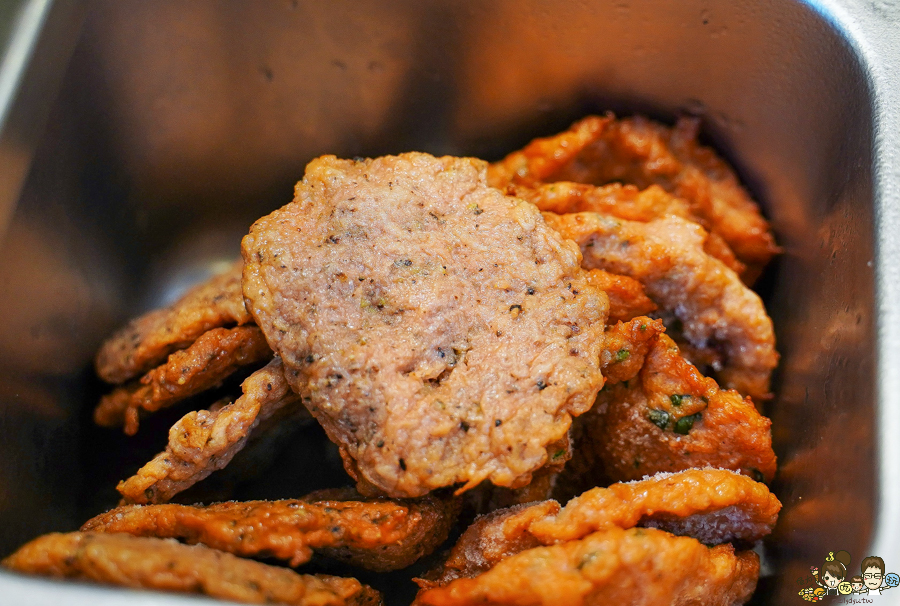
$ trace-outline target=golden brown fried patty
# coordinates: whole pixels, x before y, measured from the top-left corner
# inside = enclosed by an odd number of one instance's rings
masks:
[[[292,568],[311,559],[313,549],[373,570],[384,571],[404,568],[430,552],[446,539],[454,518],[451,505],[433,497],[399,502],[385,499],[363,499],[358,495],[337,495],[340,499],[321,498],[332,495],[312,495],[315,499],[218,503],[208,506],[166,505],[122,506],[94,518],[82,526],[82,531],[117,533],[122,532],[138,536],[179,539],[190,544],[201,543],[213,548],[247,557],[272,557],[289,561]]]
[[[757,479],[770,481],[775,474],[776,458],[771,445],[770,420],[760,414],[749,400],[741,397],[736,391],[719,389],[715,381],[704,376],[680,355],[678,347],[662,333],[651,349],[637,378],[629,382],[612,385],[600,392],[594,409],[580,418],[582,440],[575,447],[575,458],[586,456],[598,459],[606,476],[613,481],[635,480],[649,474],[709,466],[733,470]]]
[[[638,316],[644,316],[654,311],[658,308],[655,303],[647,297],[642,286],[638,281],[626,276],[613,274],[599,269],[592,269],[587,272],[588,277],[595,286],[606,292],[610,303],[608,318],[608,323],[626,322]]]
[[[501,194],[485,184],[486,164],[479,160],[412,154],[349,162],[328,155],[311,162],[291,204],[256,222],[243,242],[245,295],[252,315],[286,365],[288,380],[345,455],[349,472],[358,474],[361,490],[371,487],[397,497],[419,496],[435,488],[463,483],[466,490],[487,479],[500,486],[521,486],[551,458],[547,448],[565,437],[573,416],[588,410],[603,382],[598,363],[608,305],[607,295],[593,286],[581,269],[578,248],[547,227],[534,205]]]
[[[536,140],[520,151],[491,166],[491,184],[501,188],[510,183],[533,187],[556,181],[601,185],[618,181],[644,188],[656,185],[689,202],[691,217],[722,238],[748,268],[744,275],[746,283],[752,283],[759,271],[778,251],[770,228],[756,204],[739,183],[733,170],[710,149],[697,143],[698,119],[680,118],[675,128],[669,128],[638,116],[617,121],[608,113],[605,117],[589,116],[577,122],[568,130],[554,137]]]
[[[243,395],[234,402],[214,411],[203,410],[188,413],[169,430],[169,442],[165,450],[145,465],[132,477],[119,483],[117,488],[126,503],[164,503],[180,492],[205,478],[211,473],[226,466],[235,454],[243,448],[255,428],[287,406],[300,406],[299,397],[292,392],[285,379],[280,358],[276,359],[246,379],[242,385]]]
[[[260,330],[254,326],[242,326],[229,329],[217,328],[207,331],[186,349],[171,354],[166,363],[145,374],[139,382],[120,387],[103,397],[94,412],[94,420],[99,425],[107,427],[123,425],[126,434],[133,435],[137,433],[140,411],[154,412],[216,386],[240,368],[259,363],[271,358],[273,354]]]
[[[612,528],[591,534],[584,538],[546,547],[535,547],[504,559],[490,570],[473,578],[459,578],[442,587],[431,588],[419,593],[415,604],[433,606],[509,605],[586,606],[616,604],[643,606],[671,604],[699,604],[711,606],[728,606],[745,603],[755,588],[759,572],[759,558],[753,551],[735,553],[732,545],[726,544],[710,548],[693,538],[679,537],[653,528]]]
[[[765,485],[731,471],[708,468],[670,474],[658,474],[635,482],[614,484],[606,488],[594,488],[573,499],[562,510],[556,501],[551,500],[499,510],[479,518],[461,536],[443,565],[417,581],[423,587],[442,586],[457,578],[473,577],[488,570],[507,557],[539,545],[550,545],[583,538],[593,532],[610,528],[655,527],[680,535],[693,537],[706,544],[717,544],[735,540],[753,542],[770,533],[774,527],[781,504]]]
[[[255,604],[285,604],[307,606],[377,605],[382,603],[380,594],[354,579],[319,575],[301,575],[290,570],[236,557],[201,545],[189,546],[170,540],[134,537],[126,534],[70,533],[45,535],[28,543],[2,562],[5,567],[19,572],[62,578],[71,578],[129,587],[188,593],[198,593],[222,599]]]
[[[191,289],[179,300],[168,308],[155,310],[133,320],[117,332],[101,346],[95,360],[96,371],[103,380],[117,384],[144,373],[165,360],[168,355],[189,345],[205,332],[216,327],[245,324],[251,319],[245,308],[241,292],[241,262],[237,262],[227,271]]]
[[[596,213],[585,212],[565,215],[545,214],[546,220],[563,235],[577,242],[583,251],[585,267],[602,269],[638,280],[663,313],[680,322],[682,337],[696,350],[715,360],[716,375],[723,386],[735,389],[759,402],[768,399],[770,376],[778,361],[772,323],[759,296],[742,283],[736,274],[705,252],[703,246],[707,235],[700,226],[676,217],[669,217],[644,223],[628,221]]]

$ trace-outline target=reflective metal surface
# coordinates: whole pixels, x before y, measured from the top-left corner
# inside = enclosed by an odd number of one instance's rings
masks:
[[[0,230],[0,441],[0,554],[45,531],[70,530],[116,500],[113,484],[141,461],[118,454],[127,442],[91,427],[89,415],[100,388],[91,376],[90,357],[100,341],[124,319],[168,299],[214,264],[237,253],[239,239],[255,218],[287,202],[307,160],[324,153],[351,156],[418,150],[495,158],[535,136],[554,132],[588,111],[643,112],[669,122],[681,111],[704,116],[704,137],[732,160],[773,221],[784,254],[760,286],[775,319],[782,359],[770,410],[781,468],[774,487],[786,508],[766,549],[767,572],[754,603],[795,604],[806,573],[830,551],[848,550],[855,566],[867,555],[880,555],[890,570],[900,570],[900,365],[900,242],[900,65],[900,7],[884,0],[623,2],[619,0],[496,0],[491,2],[279,1],[252,2],[110,0],[93,2],[5,234]],[[29,604],[111,604],[124,599],[118,590],[58,584],[0,573],[0,603]],[[142,593],[129,603],[177,604],[186,599]],[[877,598],[879,603],[900,603],[900,589]],[[409,588],[393,593],[401,604]]]

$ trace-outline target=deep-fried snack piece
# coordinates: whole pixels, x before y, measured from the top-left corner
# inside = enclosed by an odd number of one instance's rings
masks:
[[[636,317],[627,322],[621,322],[607,327],[604,342],[604,349],[601,355],[601,367],[607,380],[607,386],[632,379],[639,373],[644,364],[645,357],[656,341],[656,335],[664,332],[665,328],[661,320],[654,320],[647,317]]]
[[[626,322],[638,316],[646,315],[656,310],[657,306],[652,300],[647,297],[642,286],[638,281],[626,276],[613,274],[599,269],[592,269],[587,272],[588,277],[593,284],[605,292],[609,298],[609,306],[608,323]]]
[[[272,557],[289,561],[291,568],[306,563],[312,556],[312,551],[323,552],[369,569],[383,571],[405,568],[432,551],[446,539],[454,519],[450,503],[429,496],[420,500],[396,501],[376,498],[363,500],[358,494],[316,494],[301,500],[231,502],[202,506],[168,504],[121,506],[94,518],[83,525],[81,530],[179,539],[190,544],[201,543],[213,548],[247,557]]]
[[[772,323],[759,296],[743,284],[737,275],[703,250],[706,234],[700,226],[676,217],[669,217],[644,223],[627,221],[596,213],[578,213],[563,215],[545,213],[545,219],[564,236],[577,242],[583,251],[585,267],[603,269],[637,279],[660,308],[680,321],[684,338],[696,350],[715,360],[713,365],[720,383],[758,401],[768,399],[770,375],[778,362]]]
[[[420,591],[416,604],[432,606],[509,605],[556,605],[589,606],[611,604],[646,606],[661,604],[700,604],[708,606],[729,606],[745,602],[753,594],[759,574],[759,558],[753,551],[736,552],[730,543],[710,548],[690,537],[677,537],[660,530],[649,528],[611,528],[579,539],[552,546],[532,548],[504,559],[490,570],[473,578],[458,578],[445,586]]]
[[[772,480],[776,467],[776,458],[771,445],[770,420],[759,413],[750,401],[734,391],[720,389],[713,379],[705,377],[681,355],[677,346],[667,335],[660,334],[647,356],[637,379],[607,387],[599,394],[596,406],[579,420],[584,424],[581,442],[577,444],[575,458],[585,456],[598,458],[607,477],[614,481],[636,480],[651,473],[680,471],[689,468],[709,466],[737,471],[758,480]]]
[[[165,450],[145,465],[132,477],[119,483],[117,488],[126,503],[164,503],[173,496],[203,479],[213,472],[226,466],[235,454],[243,448],[253,430],[261,423],[286,406],[300,406],[300,398],[291,391],[284,377],[283,366],[279,357],[246,379],[242,385],[243,395],[233,403],[215,411],[202,410],[188,413],[169,430],[169,442]]]
[[[510,184],[517,184],[527,186],[537,186],[546,181],[557,180],[552,177],[574,161],[587,146],[598,140],[614,121],[612,113],[604,116],[588,116],[572,125],[568,130],[550,137],[535,139],[521,150],[513,152],[500,161],[488,166],[487,178],[490,186],[503,190]]]
[[[218,385],[226,378],[240,368],[259,363],[272,358],[273,354],[260,330],[255,326],[242,326],[229,329],[217,328],[207,331],[186,349],[171,354],[166,363],[145,374],[139,382],[120,387],[103,397],[94,412],[94,420],[99,425],[107,427],[123,425],[126,434],[133,435],[138,431],[140,411],[154,412]]]
[[[443,565],[416,582],[422,587],[442,586],[457,578],[473,577],[492,568],[503,559],[530,548],[580,539],[594,532],[610,528],[655,527],[680,535],[693,537],[706,544],[717,544],[735,540],[753,542],[771,533],[782,505],[764,484],[727,470],[705,468],[670,474],[661,473],[635,482],[614,484],[606,488],[594,488],[573,499],[562,510],[556,501],[551,500],[499,510],[479,518],[463,533]]]
[[[362,491],[373,486],[391,496],[412,497],[461,482],[463,492],[485,480],[504,486],[521,487],[554,456],[548,449],[566,436],[572,417],[588,410],[603,382],[598,363],[608,306],[606,294],[591,285],[581,268],[578,248],[547,226],[534,206],[485,185],[486,164],[480,160],[412,154],[348,162],[327,155],[311,162],[291,204],[256,222],[243,241],[244,290],[248,306],[270,343],[284,359],[287,379],[341,450]]]
[[[205,332],[217,327],[246,324],[251,319],[245,308],[241,291],[241,276],[242,264],[239,260],[228,270],[192,288],[180,299],[170,307],[152,311],[131,321],[106,341],[101,347],[95,359],[96,373],[104,380],[110,383],[118,384],[141,374],[162,363],[171,352],[187,347]]]
[[[304,606],[376,605],[382,603],[380,593],[354,579],[320,575],[301,575],[291,570],[240,558],[201,545],[189,546],[170,540],[134,537],[126,534],[77,533],[47,534],[32,541],[1,562],[5,567],[23,573],[85,580],[128,587],[201,594],[223,599],[256,604],[286,604]]]
[[[515,152],[492,168],[493,186],[500,187],[511,181],[532,187],[537,182],[567,181],[600,185],[617,180],[644,188],[655,184],[687,201],[691,211],[707,229],[720,235],[741,261],[750,266],[750,273],[755,274],[779,251],[767,221],[762,216],[758,207],[739,183],[732,169],[710,149],[697,143],[699,119],[682,117],[672,129],[639,116],[618,120],[611,120],[607,117],[590,116],[576,123],[567,131],[545,141],[577,140],[577,154],[559,154],[557,148],[546,143],[538,147],[534,141],[521,152]],[[528,149],[528,165],[546,167],[533,176],[526,170],[514,171],[504,167],[514,164]],[[587,130],[595,136],[593,141],[585,142],[586,136],[577,136],[602,120],[604,127]]]
[[[506,192],[534,203],[540,210],[563,214],[582,212],[596,212],[613,216],[622,219],[645,222],[673,215],[702,224],[703,220],[692,212],[687,202],[667,192],[655,184],[641,191],[632,185],[613,183],[603,186],[562,181],[531,187],[512,184],[506,187]],[[743,278],[747,273],[748,267],[739,260],[723,238],[715,230],[710,232],[703,246],[707,253],[721,261]],[[759,273],[754,271],[751,279],[744,282],[751,284]]]

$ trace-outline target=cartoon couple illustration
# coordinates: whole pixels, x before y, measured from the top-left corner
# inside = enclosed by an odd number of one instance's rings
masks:
[[[845,580],[851,561],[851,556],[847,551],[829,552],[821,571],[816,566],[811,567],[811,572],[818,587],[805,589],[800,592],[801,597],[809,601],[817,601],[828,595],[847,595],[868,596],[879,595],[887,589],[895,587],[900,583],[900,577],[893,573],[885,574],[885,565],[883,559],[877,556],[869,556],[863,559],[860,565],[860,575],[853,576],[849,581]]]

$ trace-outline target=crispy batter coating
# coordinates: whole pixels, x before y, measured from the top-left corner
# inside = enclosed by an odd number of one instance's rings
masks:
[[[62,578],[71,578],[129,587],[208,595],[212,597],[252,604],[285,604],[307,606],[377,605],[382,603],[380,593],[354,579],[319,575],[301,575],[291,570],[240,558],[201,545],[189,546],[170,540],[135,537],[125,534],[80,533],[48,534],[31,541],[1,563],[6,567],[19,572]]]
[[[356,475],[361,491],[372,487],[396,498],[418,496],[437,488],[463,483],[462,492],[486,480],[502,486],[520,487],[554,455],[547,450],[565,437],[573,416],[588,410],[603,382],[598,361],[608,307],[607,295],[592,285],[580,268],[580,251],[547,226],[534,206],[503,194],[485,184],[486,164],[479,160],[412,154],[353,162],[326,156],[313,161],[295,191],[295,201],[256,223],[243,241],[244,291],[251,313],[285,363],[288,380],[345,455],[348,471]]]
[[[231,502],[202,506],[168,504],[122,506],[94,518],[83,525],[81,530],[178,539],[191,544],[201,543],[213,548],[247,557],[272,557],[289,561],[292,568],[311,559],[313,549],[372,570],[385,571],[404,568],[431,552],[446,539],[454,519],[451,503],[430,496],[419,500],[362,499],[359,495],[323,494],[299,500]]]
[[[245,308],[241,291],[241,262],[237,262],[228,270],[191,289],[179,300],[168,308],[152,311],[131,321],[106,341],[101,347],[95,359],[96,373],[105,381],[116,384],[122,383],[143,373],[162,363],[172,352],[187,347],[205,332],[214,328],[231,325],[242,325],[252,320]]]
[[[609,306],[608,323],[626,322],[638,316],[644,316],[656,310],[657,306],[645,293],[643,287],[638,281],[626,276],[613,274],[599,269],[590,269],[587,274],[592,283],[606,293],[609,299]]]
[[[533,142],[522,151],[514,153],[492,167],[492,184],[499,188],[510,182],[532,187],[540,182],[566,181],[600,185],[615,181],[625,182],[641,188],[657,185],[688,202],[691,214],[709,230],[718,234],[749,268],[749,274],[754,275],[779,251],[767,221],[763,218],[756,204],[741,186],[733,170],[709,148],[699,145],[697,139],[699,119],[682,117],[672,129],[639,116],[618,120],[607,117],[590,116],[572,125],[569,130],[554,137]],[[574,139],[577,144],[566,147],[561,144]],[[541,167],[530,170],[520,167]],[[592,134],[594,140],[585,142]]]
[[[735,540],[753,542],[771,533],[782,505],[764,484],[727,470],[707,468],[668,474],[662,473],[629,483],[618,483],[605,488],[594,488],[575,498],[562,508],[553,500],[503,509],[478,518],[461,536],[443,565],[417,581],[424,588],[442,586],[457,578],[471,578],[492,568],[503,559],[530,548],[580,539],[594,532],[615,527],[626,529],[638,526],[660,528],[674,534],[693,537],[706,544],[717,544]]]
[[[668,472],[707,466],[734,470],[759,480],[771,481],[775,473],[776,458],[771,445],[770,420],[760,414],[749,400],[741,397],[736,391],[720,389],[714,380],[704,376],[680,355],[677,345],[664,334],[660,334],[647,356],[643,367],[635,380],[609,386],[599,394],[596,406],[579,420],[585,424],[582,441],[575,448],[575,459],[584,454],[602,461],[603,472],[613,481],[635,480],[661,471]]]
[[[759,573],[759,558],[753,551],[735,553],[731,543],[710,548],[690,537],[677,537],[660,530],[649,528],[611,528],[580,539],[550,546],[532,548],[502,560],[490,570],[473,578],[459,578],[442,587],[436,587],[420,592],[415,603],[428,606],[515,605],[554,605],[587,606],[613,604],[648,606],[676,604],[700,604],[710,606],[728,606],[744,603],[753,593]]]
[[[243,395],[234,402],[215,411],[202,410],[188,413],[169,430],[169,442],[165,450],[140,469],[135,476],[119,483],[117,488],[126,503],[165,503],[175,495],[203,479],[213,472],[226,466],[235,454],[243,448],[253,430],[286,406],[301,407],[300,400],[291,390],[284,377],[283,366],[279,357],[246,379],[242,385]]]
[[[137,382],[125,385],[102,397],[94,413],[94,420],[99,425],[107,427],[124,425],[125,434],[134,435],[138,430],[140,411],[155,412],[218,385],[225,379],[239,369],[271,359],[273,354],[260,330],[254,326],[241,326],[229,329],[217,328],[207,331],[186,349],[171,354],[166,363],[150,371]]]
[[[563,235],[576,241],[582,249],[585,267],[596,267],[635,278],[642,283],[648,295],[667,313],[681,322],[683,338],[696,350],[715,360],[716,376],[722,384],[760,401],[768,398],[770,377],[778,362],[772,323],[759,296],[743,284],[737,275],[703,250],[706,233],[697,225],[676,217],[669,217],[644,223],[627,221],[595,213],[579,213],[564,215],[544,214],[547,221]]]
[[[638,374],[643,366],[646,356],[656,341],[656,336],[664,332],[665,328],[662,321],[640,316],[625,322],[621,322],[607,327],[605,336],[604,349],[601,355],[601,367],[609,385],[630,380]]]

